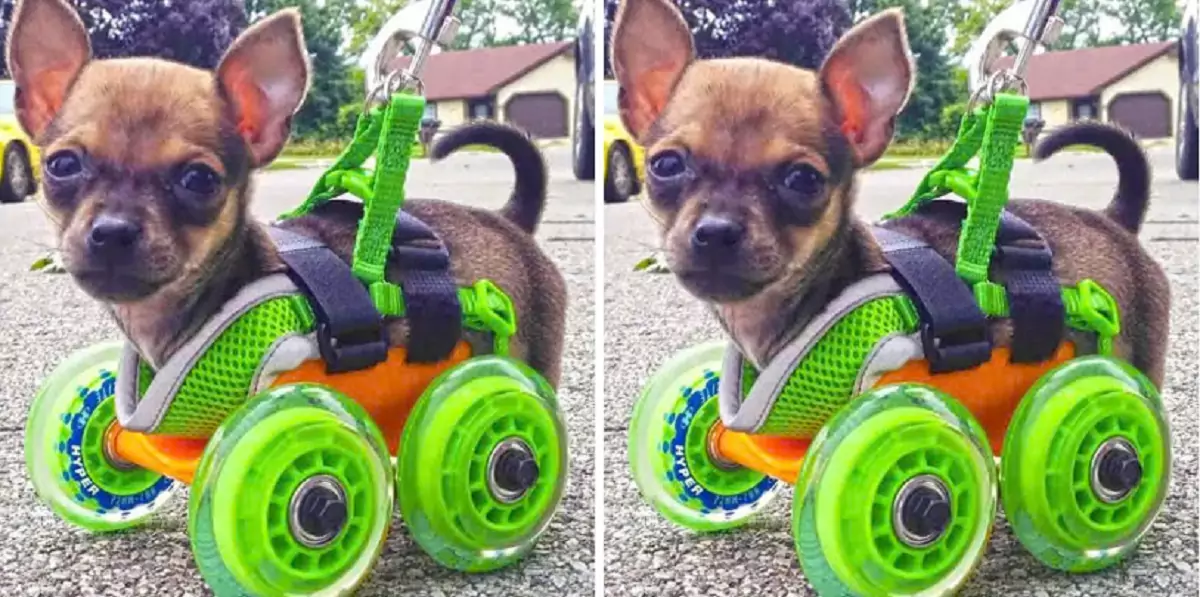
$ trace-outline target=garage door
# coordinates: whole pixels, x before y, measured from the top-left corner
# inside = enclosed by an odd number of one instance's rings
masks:
[[[536,138],[559,138],[568,136],[568,113],[566,98],[557,92],[546,92],[542,93],[527,93],[515,95],[509,99],[505,108],[505,120],[527,131]]]
[[[1139,138],[1146,139],[1171,137],[1171,112],[1169,100],[1164,94],[1157,92],[1151,93],[1130,93],[1118,95],[1109,103],[1108,112],[1109,120],[1122,126]]]

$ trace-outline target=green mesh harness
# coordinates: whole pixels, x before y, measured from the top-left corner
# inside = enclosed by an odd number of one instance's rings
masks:
[[[242,289],[215,314],[156,371],[128,343],[119,368],[116,402],[119,420],[126,429],[187,437],[210,437],[225,419],[251,396],[265,388],[278,374],[296,367],[308,359],[319,358],[313,333],[315,319],[307,298],[285,275],[277,274],[253,282]]]
[[[872,352],[882,341],[897,334],[910,335],[916,331],[918,323],[916,310],[908,296],[893,295],[871,299],[848,313],[834,324],[795,368],[779,392],[775,406],[758,432],[769,435],[798,435],[811,438],[856,392],[860,373]],[[742,390],[748,393],[758,377],[758,371],[746,361],[743,365]]]
[[[141,359],[132,346],[127,345],[118,380],[117,402],[118,418],[127,430],[188,437],[210,437],[227,417],[281,373],[296,368],[305,361],[326,357],[312,297],[284,275],[274,275],[247,285],[157,371]],[[363,207],[350,268],[358,282],[365,286],[380,318],[410,316],[401,286],[384,278],[390,255],[398,248],[392,244],[399,212],[406,197],[404,188],[413,144],[425,104],[425,98],[402,91],[361,117],[353,141],[319,181],[304,203],[282,220],[303,216],[322,204],[347,193],[362,199]],[[517,326],[515,310],[507,293],[485,278],[456,291],[464,327],[492,335],[494,354],[506,355]],[[371,156],[376,156],[376,169],[368,172],[363,165]]]
[[[722,420],[729,429],[750,433],[810,438],[855,395],[872,387],[879,377],[910,362],[926,358],[929,345],[922,336],[923,315],[914,297],[890,275],[883,273],[853,284],[827,306],[795,339],[759,371],[732,346],[727,352],[721,377],[720,402]],[[997,236],[1008,200],[1008,182],[1028,98],[999,93],[992,104],[965,116],[955,145],[924,179],[910,202],[889,218],[916,214],[940,196],[953,192],[965,200],[966,206],[954,269],[970,289],[965,296],[988,318],[1010,318],[1010,297],[1005,286],[989,278]],[[1066,326],[1095,336],[1097,353],[1108,354],[1112,349],[1112,340],[1120,331],[1119,310],[1112,296],[1093,280],[1088,279],[1060,290]],[[980,158],[977,172],[966,168],[976,154]]]

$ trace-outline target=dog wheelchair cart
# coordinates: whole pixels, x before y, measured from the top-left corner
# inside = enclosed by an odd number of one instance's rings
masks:
[[[1132,552],[1165,502],[1171,465],[1169,430],[1158,390],[1141,372],[1111,354],[1120,327],[1119,308],[1107,291],[1091,279],[1063,288],[1051,271],[1052,253],[1035,228],[1005,209],[1014,154],[1028,105],[1020,76],[1037,43],[1050,41],[1058,26],[1054,0],[1032,0],[1011,6],[992,27],[979,53],[978,87],[953,148],[924,179],[912,201],[891,217],[946,210],[964,221],[954,265],[924,243],[884,227],[874,231],[893,272],[861,279],[832,300],[802,333],[759,371],[724,341],[700,345],[675,356],[650,379],[636,405],[628,435],[632,474],[642,496],[667,520],[698,531],[739,527],[790,483],[795,486],[792,513],[794,544],[807,579],[822,596],[948,595],[963,587],[983,556],[997,511],[997,490],[1013,532],[1024,547],[1047,566],[1075,573],[1106,568]],[[1013,330],[1011,347],[993,348],[989,320],[1010,320]],[[1013,69],[987,73],[1006,45],[1015,39],[1022,47]],[[938,200],[952,191],[965,201]],[[978,155],[978,169],[966,167]]]
[[[167,362],[152,369],[131,346],[111,341],[74,354],[47,378],[34,401],[26,431],[26,465],[38,495],[63,519],[92,531],[114,531],[139,525],[164,504],[182,483],[192,485],[187,528],[200,573],[217,595],[331,595],[348,593],[365,579],[381,552],[391,522],[394,500],[415,542],[444,567],[473,572],[500,569],[527,554],[547,526],[563,494],[567,469],[566,434],[553,389],[539,374],[507,354],[518,321],[505,292],[487,280],[459,289],[450,274],[448,250],[429,227],[401,210],[411,149],[425,107],[418,76],[432,45],[454,34],[453,0],[434,0],[420,33],[402,32],[418,45],[411,65],[403,71],[384,72],[351,144],[290,219],[347,192],[365,204],[350,265],[319,242],[277,227],[271,232],[289,272],[259,279],[242,289]],[[407,317],[411,329],[409,347],[389,347],[383,316]],[[492,354],[475,355],[460,334],[464,328],[491,334]],[[388,257],[405,271],[398,283],[383,278]],[[371,155],[377,160],[373,172],[362,167]]]

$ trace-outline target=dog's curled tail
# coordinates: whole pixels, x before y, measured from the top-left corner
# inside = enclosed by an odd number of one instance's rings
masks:
[[[1096,147],[1108,153],[1116,162],[1118,173],[1118,185],[1114,197],[1104,211],[1106,216],[1135,235],[1139,232],[1148,208],[1150,193],[1151,169],[1145,154],[1138,142],[1126,131],[1114,125],[1098,122],[1077,122],[1056,129],[1037,143],[1034,158],[1039,161],[1046,159],[1066,147],[1074,145],[1086,145]]]
[[[500,214],[530,234],[536,231],[545,207],[547,188],[547,169],[541,152],[525,132],[508,125],[489,121],[477,121],[458,127],[436,140],[430,151],[430,158],[435,161],[442,159],[465,146],[478,145],[493,147],[507,156],[515,169],[515,186],[508,202],[499,210]]]

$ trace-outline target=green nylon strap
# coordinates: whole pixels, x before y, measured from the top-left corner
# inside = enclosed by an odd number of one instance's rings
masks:
[[[405,184],[411,160],[411,151],[424,113],[425,98],[401,92],[393,95],[386,106],[374,108],[360,116],[353,141],[318,181],[302,205],[280,218],[287,219],[302,216],[335,197],[348,193],[362,199],[365,213],[359,223],[352,261],[352,271],[367,287],[373,301],[382,315],[402,318],[406,312],[401,287],[385,279],[387,259],[392,246],[396,217],[406,198]],[[458,289],[458,297],[463,309],[463,322],[466,327],[493,334],[495,354],[508,355],[509,341],[516,331],[516,313],[510,298],[489,280],[481,280],[471,287]],[[374,173],[362,167],[373,154],[376,159]]]
[[[1112,354],[1112,341],[1120,332],[1120,319],[1119,306],[1109,292],[1093,280],[1085,279],[1073,287],[1063,287],[1061,291],[1068,326],[1081,331],[1096,333],[1098,338],[1098,349],[1101,354]],[[974,286],[975,298],[982,311],[989,317],[1005,318],[1009,316],[1009,304],[1006,292],[1003,286],[992,282],[981,282]]]
[[[382,125],[382,108],[376,108],[365,113],[359,118],[352,141],[334,163],[318,181],[304,202],[294,210],[281,216],[285,220],[305,215],[318,206],[347,192],[351,192],[366,202],[369,198],[361,195],[363,191],[362,178],[370,179],[361,167],[376,149]],[[354,172],[357,176],[346,177],[348,172]]]
[[[497,286],[489,280],[484,279],[477,282],[471,287],[459,288],[458,295],[463,314],[463,324],[468,328],[479,331],[492,333],[494,353],[503,357],[508,354],[510,338],[515,334],[517,325],[515,308],[510,298]],[[403,317],[406,311],[402,292],[398,286],[385,283],[376,283],[369,287],[370,295],[384,316]]]
[[[393,95],[385,110],[377,148],[373,198],[364,204],[364,214],[358,228],[352,262],[352,272],[368,286],[379,283],[387,283],[384,278],[387,257],[391,249],[396,217],[405,199],[405,183],[411,159],[411,152],[425,107],[425,99],[421,96],[403,93]]]
[[[964,116],[955,141],[951,148],[920,183],[912,198],[898,210],[884,217],[889,219],[908,215],[930,201],[952,192],[967,201],[967,216],[963,223],[955,265],[960,276],[972,284],[986,281],[1000,216],[1008,201],[1008,186],[1016,150],[1029,102],[1023,95],[998,94],[992,104]],[[980,166],[976,174],[965,167],[977,154]]]
[[[953,190],[942,185],[947,172],[965,172],[965,167],[979,151],[983,139],[984,125],[984,111],[980,110],[965,115],[960,125],[956,139],[949,150],[925,176],[910,200],[895,212],[885,215],[884,219],[892,219],[910,215],[923,205],[952,191]]]
[[[956,261],[956,269],[961,277],[973,283],[987,280],[990,262],[1001,215],[1009,200],[1008,188],[1014,161],[1014,154],[1019,141],[1029,102],[1028,98],[1020,95],[998,94],[988,110],[980,155],[980,164],[974,200],[968,199],[967,217],[963,224]]]

